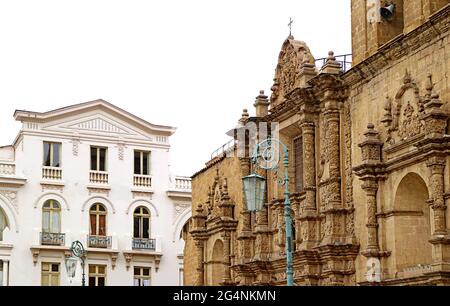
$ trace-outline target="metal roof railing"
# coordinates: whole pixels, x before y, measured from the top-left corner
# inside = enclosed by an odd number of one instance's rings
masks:
[[[352,68],[352,54],[346,54],[342,55],[339,55],[335,56],[337,62],[340,63],[342,68],[343,72],[346,72]],[[319,63],[321,68],[323,67],[328,59],[329,58],[320,58],[315,60],[317,67],[317,63]]]

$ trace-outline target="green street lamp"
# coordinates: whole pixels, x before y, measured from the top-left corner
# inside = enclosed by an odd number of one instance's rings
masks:
[[[277,182],[285,187],[284,196],[285,200],[284,205],[285,229],[286,233],[286,264],[287,286],[294,286],[292,261],[293,261],[292,243],[292,228],[291,209],[289,187],[289,177],[288,172],[289,158],[288,149],[279,139],[269,138],[256,145],[255,151],[252,156],[252,163],[264,170],[278,172],[280,161],[280,146],[282,147],[283,153],[283,165],[285,169],[284,179]],[[242,178],[243,182],[244,195],[246,207],[248,211],[260,211],[264,207],[265,198],[266,178],[256,174],[252,174]]]
[[[66,268],[69,278],[73,278],[75,276],[76,266],[79,258],[81,260],[82,276],[82,286],[85,286],[85,260],[86,252],[83,245],[79,240],[73,242],[70,248],[70,249],[72,256],[66,259]]]

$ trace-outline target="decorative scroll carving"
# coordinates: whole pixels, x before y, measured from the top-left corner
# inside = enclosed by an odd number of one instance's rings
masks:
[[[0,190],[0,194],[7,198],[14,207],[17,212],[18,209],[17,192],[18,191],[6,190]]]

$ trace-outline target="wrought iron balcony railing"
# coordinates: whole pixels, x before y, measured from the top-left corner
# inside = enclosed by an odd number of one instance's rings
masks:
[[[111,236],[104,236],[92,235],[88,235],[88,247],[97,248],[111,248],[112,240]]]
[[[41,231],[40,236],[41,245],[53,245],[60,246],[65,244],[65,233],[54,233],[46,232],[42,232]]]
[[[156,247],[155,246],[155,239],[143,238],[133,238],[132,243],[132,248],[135,249],[144,250],[148,250],[155,251]]]

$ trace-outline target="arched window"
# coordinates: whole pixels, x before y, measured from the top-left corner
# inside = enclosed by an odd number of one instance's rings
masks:
[[[55,200],[50,199],[45,202],[42,209],[42,232],[47,233],[61,233],[61,207],[59,203]]]
[[[106,236],[106,221],[107,211],[105,207],[101,204],[99,203],[95,203],[97,204],[92,205],[90,209],[90,235],[99,236]]]
[[[145,207],[141,206],[136,208],[134,212],[133,233],[133,237],[136,238],[146,239],[150,238],[150,215],[149,210]]]
[[[6,227],[8,227],[8,223],[7,222],[6,216],[2,209],[0,207],[0,241],[4,240],[3,239],[3,232]]]

